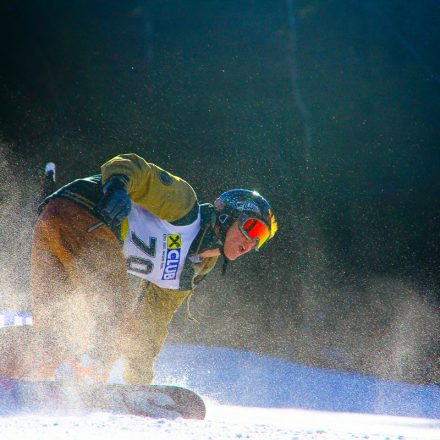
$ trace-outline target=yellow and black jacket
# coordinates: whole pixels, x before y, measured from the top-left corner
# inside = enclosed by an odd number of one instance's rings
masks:
[[[214,233],[215,213],[211,204],[199,204],[195,192],[189,183],[153,164],[147,162],[138,155],[130,153],[118,155],[101,166],[101,174],[76,180],[64,186],[50,196],[43,202],[42,206],[53,198],[63,198],[83,207],[93,214],[100,221],[104,222],[96,206],[103,195],[102,188],[109,178],[116,175],[124,181],[127,192],[131,200],[161,219],[177,226],[191,224],[197,217],[199,210],[201,214],[201,229],[191,246],[181,279],[179,290],[190,290],[203,279],[216,263],[217,257],[206,258],[197,263],[191,263],[189,257],[199,254],[205,250],[220,247],[221,243]],[[126,218],[117,228],[111,228],[120,241],[124,241],[127,230]]]

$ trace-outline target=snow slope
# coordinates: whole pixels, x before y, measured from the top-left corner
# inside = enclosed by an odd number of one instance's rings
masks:
[[[299,408],[329,411],[366,413],[416,417],[440,418],[440,388],[436,386],[418,386],[385,381],[370,377],[303,366],[294,363],[252,353],[236,351],[230,349],[167,345],[159,357],[156,366],[156,382],[178,382],[214,399],[223,404],[246,406]]]
[[[100,413],[59,415],[25,415],[0,418],[0,440],[32,439],[89,440],[114,438],[120,440],[154,439],[161,440],[176,439],[180,440],[197,439],[227,440],[232,439],[296,440],[361,439],[367,440],[386,439],[440,440],[440,388],[432,386],[414,386],[380,381],[351,374],[308,368],[272,358],[234,350],[196,346],[173,346],[167,345],[158,360],[156,381],[186,385],[198,391],[205,397],[208,411],[206,421],[173,420],[151,420],[131,416]],[[118,381],[121,372],[116,364],[112,381]]]

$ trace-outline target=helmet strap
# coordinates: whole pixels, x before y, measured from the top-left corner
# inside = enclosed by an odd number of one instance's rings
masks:
[[[229,260],[224,253],[224,244],[226,239],[226,235],[227,231],[234,221],[234,217],[231,215],[226,213],[222,213],[217,216],[217,222],[219,234],[219,238],[222,244],[220,248],[220,252],[223,257],[222,272],[223,277],[226,273]]]
[[[226,274],[227,268],[229,261],[227,258],[227,257],[224,256],[222,267],[222,276],[225,276]]]
[[[220,241],[224,244],[226,237],[226,235],[227,231],[232,224],[233,223],[233,219],[231,215],[225,213],[221,213],[217,218],[217,223],[219,231],[219,237]]]
[[[223,277],[226,273],[227,268],[229,261],[229,260],[224,253],[224,245],[222,245],[220,249],[220,252],[223,257],[223,261],[221,273]]]

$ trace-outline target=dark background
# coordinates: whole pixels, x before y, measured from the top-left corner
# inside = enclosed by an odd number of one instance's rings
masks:
[[[58,163],[58,184],[98,172],[101,163],[120,152],[134,152],[191,182],[203,203],[232,187],[257,189],[271,201],[279,222],[279,232],[264,252],[247,256],[231,265],[224,279],[217,267],[192,298],[191,309],[199,324],[187,320],[183,308],[171,326],[170,341],[223,345],[238,347],[320,366],[355,371],[415,382],[440,382],[439,257],[439,230],[440,2],[432,0],[407,1],[301,0],[244,0],[8,1],[0,3],[0,104],[2,232],[2,307],[27,307],[26,278],[33,205],[38,195],[38,172],[47,160]]]

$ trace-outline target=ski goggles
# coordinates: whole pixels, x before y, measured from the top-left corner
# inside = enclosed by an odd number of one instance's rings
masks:
[[[269,228],[266,223],[254,217],[248,218],[247,217],[238,222],[241,233],[245,236],[245,238],[251,241],[256,242],[256,250],[260,249],[263,244],[271,237],[271,232]]]

